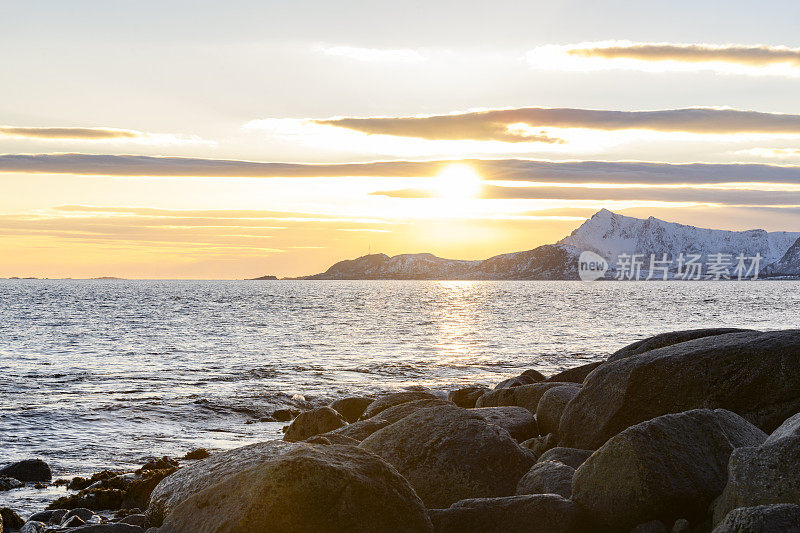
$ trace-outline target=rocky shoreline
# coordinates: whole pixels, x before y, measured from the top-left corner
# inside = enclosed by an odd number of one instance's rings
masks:
[[[605,361],[584,365],[547,377],[532,369],[490,388],[479,384],[454,389],[446,395],[420,388],[374,397],[348,397],[308,411],[279,413],[290,421],[282,438],[222,452],[195,451],[178,460],[165,457],[149,462],[134,472],[102,471],[87,479],[56,480],[72,492],[24,520],[10,509],[3,509],[0,531],[110,533],[290,532],[603,532],[800,532],[800,330],[768,331],[708,329],[665,333],[636,342],[611,354]],[[13,490],[25,483],[52,483],[49,465],[39,460],[27,460],[0,468],[0,490]]]

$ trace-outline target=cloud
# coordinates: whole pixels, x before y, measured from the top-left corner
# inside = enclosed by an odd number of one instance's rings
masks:
[[[686,187],[634,187],[630,188],[608,187],[560,187],[554,186],[510,187],[486,185],[478,197],[484,199],[574,200],[609,201],[636,201],[709,204],[735,206],[800,206],[800,191],[782,191]],[[400,198],[437,198],[436,192],[420,189],[402,189],[400,190],[379,191],[371,194]]]
[[[405,160],[331,164],[278,163],[215,159],[126,155],[60,153],[56,154],[0,154],[0,172],[139,177],[228,177],[273,178],[346,177],[402,178],[407,177],[434,177],[448,165],[456,163],[470,165],[486,180],[505,180],[558,183],[666,184],[703,183],[744,183],[755,182],[800,184],[800,166],[791,165],[745,164],[715,164],[701,163],[675,164],[655,162],[620,161],[553,161],[514,159],[409,161]]]
[[[315,120],[314,123],[350,129],[369,134],[424,138],[432,140],[451,139],[490,140],[508,142],[531,142],[562,143],[561,139],[549,137],[545,131],[531,131],[531,128],[553,127],[558,128],[583,128],[609,131],[630,129],[705,134],[761,133],[780,134],[800,134],[800,115],[769,113],[731,109],[699,108],[647,111],[620,111],[560,108],[527,107],[523,108],[487,110],[453,114],[412,117],[349,117]]]
[[[318,46],[317,49],[327,55],[341,57],[358,61],[382,63],[384,62],[401,63],[417,63],[425,61],[427,58],[419,52],[413,49],[404,48],[400,49],[382,49],[347,46]]]
[[[800,75],[800,49],[782,46],[730,44],[686,43],[665,43],[618,41],[606,41],[561,45],[545,45],[532,50],[525,56],[533,67],[563,70],[591,70],[613,68],[659,71],[668,70],[686,71],[709,70],[732,73]]]
[[[56,139],[89,140],[130,139],[144,136],[144,133],[132,130],[101,128],[74,128],[52,127],[28,127],[0,126],[0,135],[13,136],[38,139]]]

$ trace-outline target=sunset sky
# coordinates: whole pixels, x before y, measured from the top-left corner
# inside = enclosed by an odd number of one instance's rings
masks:
[[[800,231],[800,3],[796,2],[473,1],[406,2],[346,1],[49,1],[0,3],[1,80],[0,103],[0,276],[236,279],[263,275],[294,276],[321,272],[336,261],[366,254],[430,252],[448,258],[476,259],[556,242],[600,209],[706,227]]]

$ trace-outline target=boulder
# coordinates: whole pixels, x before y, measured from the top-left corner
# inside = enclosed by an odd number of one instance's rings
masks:
[[[303,442],[310,444],[315,444],[330,445],[334,444],[339,445],[348,445],[357,446],[361,442],[354,439],[343,435],[330,432],[322,435],[316,435],[307,439]]]
[[[714,523],[722,521],[729,512],[738,507],[752,507],[764,504],[774,504],[785,503],[800,504],[800,413],[785,421],[780,427],[771,434],[761,446],[740,448],[734,451],[729,460],[727,483],[720,497],[715,504]]]
[[[376,454],[394,466],[411,484],[428,507],[445,507],[457,501],[472,497],[491,497],[512,495],[520,478],[527,472],[535,461],[531,454],[519,446],[507,431],[468,410],[448,407],[436,407],[418,411],[374,433],[361,443],[362,448]]]
[[[407,402],[390,407],[382,411],[370,419],[381,419],[386,421],[387,425],[394,423],[419,410],[434,407],[450,407],[456,409],[459,408],[449,401],[436,398],[432,399],[423,399]]]
[[[353,446],[319,446],[298,444],[294,449],[234,475],[193,495],[172,510],[159,529],[159,533],[223,533],[227,532],[254,533],[269,531],[294,532],[367,532],[382,531],[405,532],[431,532],[431,526],[425,508],[408,483],[396,471],[373,454]]]
[[[368,405],[374,401],[374,398],[368,397],[347,397],[335,401],[329,405],[333,409],[339,413],[347,422],[351,423],[357,421],[365,411]]]
[[[743,507],[732,510],[713,531],[713,533],[800,533],[800,506],[793,504],[773,504],[748,507]]]
[[[482,395],[476,402],[476,407],[518,406],[528,409],[531,413],[535,414],[539,401],[544,393],[548,390],[552,388],[565,385],[564,383],[548,382],[541,382],[537,383],[521,385],[509,388],[497,389]]]
[[[448,392],[448,399],[460,407],[465,408],[474,408],[477,399],[485,393],[490,391],[490,389],[481,385],[473,385]]]
[[[178,469],[174,466],[167,466],[178,463],[165,458],[150,462],[134,473],[122,474],[110,477],[105,477],[105,471],[91,477],[101,478],[77,493],[59,498],[49,505],[48,509],[74,509],[106,510],[126,508],[142,508],[148,505],[151,493],[158,483]]]
[[[495,386],[495,390],[516,387],[522,385],[537,383],[546,380],[546,377],[542,374],[534,369],[530,369],[517,376],[502,381]]]
[[[511,436],[519,442],[539,435],[538,428],[534,415],[524,408],[515,406],[503,406],[501,407],[485,407],[472,409],[470,412],[479,416],[488,422],[499,426],[508,431]]]
[[[800,330],[779,331],[731,333],[709,336],[652,350],[600,366],[588,376],[579,393],[565,408],[559,430],[561,445],[586,449],[596,449],[613,436],[630,426],[669,413],[676,413],[698,408],[723,408],[739,414],[766,432],[773,430],[788,417],[800,410]]]
[[[435,533],[582,533],[586,531],[580,510],[572,501],[553,494],[541,494],[493,498],[461,500],[446,509],[434,509],[429,511]]]
[[[328,437],[333,436],[335,440],[340,437],[350,438],[360,442],[378,430],[390,424],[382,418],[372,418],[365,420],[360,420],[351,424],[342,427],[333,431],[318,435],[321,437]]]
[[[551,461],[559,462],[572,467],[574,469],[578,468],[592,455],[593,451],[589,450],[583,450],[572,448],[560,447],[556,447],[548,450],[541,454],[538,459],[538,462]]]
[[[522,442],[520,445],[529,450],[536,459],[540,458],[545,452],[557,446],[558,442],[558,437],[554,434],[550,433],[546,435],[532,438]]]
[[[13,478],[23,482],[35,482],[40,481],[44,482],[52,480],[52,473],[48,464],[40,459],[29,459],[10,464],[0,469],[0,476],[5,476]]]
[[[274,411],[271,416],[275,421],[282,422],[288,422],[292,420],[298,416],[302,412],[298,409],[292,408],[281,408]]]
[[[581,390],[581,386],[577,384],[572,384],[552,388],[546,391],[542,396],[536,410],[536,417],[540,432],[543,434],[551,433],[558,434],[560,421],[563,412],[566,406]]]
[[[19,533],[45,533],[45,529],[47,525],[41,522],[35,521],[28,521],[19,529]]]
[[[607,360],[609,362],[618,360],[643,353],[652,350],[700,338],[709,337],[731,333],[750,332],[755,332],[750,329],[728,328],[708,328],[706,329],[699,329],[675,331],[660,334],[640,340],[622,348],[611,355]]]
[[[0,476],[0,491],[6,491],[24,486],[24,483],[14,478],[5,476]]]
[[[407,391],[389,394],[379,398],[370,403],[365,410],[360,419],[368,419],[389,408],[404,403],[424,399],[435,399],[438,397],[429,392],[425,391],[413,390],[415,391]]]
[[[566,498],[570,498],[572,491],[572,481],[575,469],[562,463],[553,461],[546,461],[542,462],[538,462],[532,466],[528,473],[524,475],[517,485],[516,495],[537,494],[557,494]]]
[[[330,407],[325,406],[301,413],[298,417],[293,420],[286,430],[283,439],[289,442],[296,442],[304,440],[312,436],[331,431],[347,425],[347,421],[336,411]]]
[[[630,533],[667,533],[668,531],[667,526],[662,522],[658,520],[651,521],[639,524],[630,530]]]
[[[640,523],[657,519],[670,524],[679,518],[695,519],[704,517],[709,505],[725,486],[728,459],[734,448],[761,444],[766,437],[764,433],[738,415],[725,410],[700,409],[676,414],[665,415],[633,426],[612,438],[593,454],[579,467],[574,476],[572,497],[600,527],[615,531],[627,530]]]
[[[145,533],[145,530],[141,527],[133,525],[121,523],[107,523],[103,524],[89,524],[74,528],[68,529],[69,533]],[[45,533],[50,533],[47,529]]]
[[[4,507],[0,509],[0,532],[20,529],[24,525],[24,521],[14,510]]]
[[[232,475],[268,461],[300,445],[277,440],[271,440],[217,453],[206,459],[184,467],[159,482],[152,492],[149,506],[146,513],[151,524],[159,525],[174,508],[194,494],[222,481]]]
[[[603,361],[598,361],[567,369],[547,378],[546,382],[560,382],[583,383],[588,374],[603,363]]]

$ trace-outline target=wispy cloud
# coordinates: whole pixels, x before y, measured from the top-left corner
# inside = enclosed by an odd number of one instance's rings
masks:
[[[61,139],[84,140],[130,139],[145,136],[142,132],[131,130],[103,128],[80,128],[58,127],[30,127],[0,126],[0,135],[21,137],[37,139]]]
[[[619,41],[606,41],[561,45],[545,45],[532,50],[527,55],[528,63],[538,68],[565,70],[629,69],[656,71],[671,70],[681,71],[710,70],[728,73],[783,75],[795,76],[800,75],[800,49],[783,46],[761,45],[692,43],[666,43]]]
[[[423,54],[416,50],[407,48],[391,49],[371,48],[348,46],[317,45],[316,49],[327,55],[345,58],[358,61],[381,63],[417,63],[425,61],[427,59]]]
[[[159,177],[239,177],[262,178],[356,177],[394,178],[433,177],[448,165],[458,163],[471,165],[485,180],[505,180],[560,183],[672,184],[695,183],[746,183],[755,182],[800,184],[800,166],[792,165],[744,164],[710,164],[702,163],[680,164],[628,161],[552,161],[517,159],[410,161],[406,160],[335,164],[278,163],[197,158],[159,157],[135,155],[66,154],[0,154],[0,172],[59,174],[98,176]]]
[[[693,108],[646,111],[624,111],[560,108],[525,107],[521,108],[486,110],[450,114],[407,117],[344,117],[314,120],[318,124],[345,128],[365,133],[433,139],[456,139],[489,140],[508,142],[535,142],[558,143],[563,141],[548,136],[546,132],[530,131],[542,127],[595,129],[608,131],[629,129],[706,134],[761,133],[784,134],[800,134],[800,115],[756,112],[744,110],[709,108]]]
[[[488,185],[483,188],[479,198],[486,199],[569,200],[612,201],[646,201],[650,202],[691,203],[736,206],[800,206],[800,191],[782,191],[742,189],[732,189],[693,187],[566,187],[550,186],[512,187]],[[399,198],[437,198],[437,193],[421,189],[402,189],[400,190],[379,191],[372,194]]]
[[[139,144],[169,145],[182,144],[198,144],[215,145],[215,142],[202,139],[196,136],[186,136],[170,134],[152,133],[127,129],[107,128],[57,127],[27,127],[3,125],[0,129],[0,137],[11,137],[42,141],[70,141],[93,142],[127,142]]]

